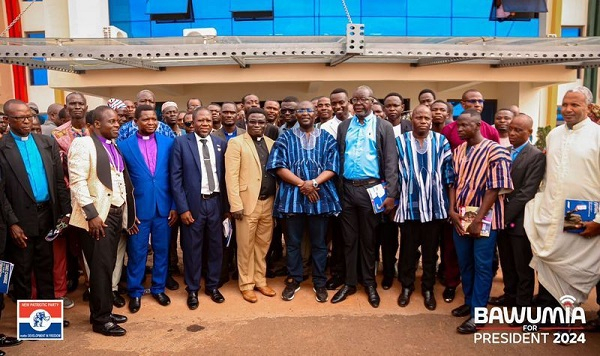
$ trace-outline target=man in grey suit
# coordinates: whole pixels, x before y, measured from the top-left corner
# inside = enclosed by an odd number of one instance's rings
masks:
[[[247,131],[240,127],[236,126],[236,107],[235,103],[231,102],[224,102],[221,107],[221,127],[213,132],[213,134],[224,140],[229,141],[229,139],[240,136]]]
[[[500,231],[497,242],[505,286],[503,295],[490,298],[489,303],[493,305],[522,307],[531,306],[535,282],[534,270],[529,266],[532,256],[530,243],[523,226],[525,204],[535,196],[545,172],[546,162],[546,156],[528,141],[532,133],[533,121],[528,115],[521,113],[512,120],[509,126],[509,139],[512,146],[511,151],[512,164],[511,175],[514,187],[514,191],[505,197],[505,229]]]

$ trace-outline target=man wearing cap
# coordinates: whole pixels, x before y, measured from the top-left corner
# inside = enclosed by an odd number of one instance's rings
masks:
[[[176,103],[171,101],[167,101],[162,105],[161,110],[163,120],[171,129],[176,136],[182,136],[185,132],[179,127],[178,122],[178,117],[179,111]]]
[[[117,114],[119,122],[120,127],[121,126],[127,122],[130,121],[128,117],[128,113],[126,104],[121,100],[116,98],[112,98],[108,100],[107,105],[114,110]]]

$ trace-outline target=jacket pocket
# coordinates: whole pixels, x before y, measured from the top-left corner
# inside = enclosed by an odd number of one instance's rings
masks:
[[[242,191],[246,191],[248,189],[248,185],[246,184],[242,185],[241,184],[239,188],[240,192]]]

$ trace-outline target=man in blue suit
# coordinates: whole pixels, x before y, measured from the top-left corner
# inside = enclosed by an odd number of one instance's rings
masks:
[[[182,223],[181,230],[181,240],[184,264],[184,277],[188,293],[187,305],[192,311],[198,307],[198,292],[200,285],[203,245],[207,243],[207,267],[205,292],[216,303],[224,303],[224,298],[218,289],[223,253],[222,247],[223,241],[222,221],[224,212],[228,211],[225,181],[224,155],[227,142],[211,134],[212,128],[212,120],[210,111],[202,106],[193,111],[194,132],[176,138],[170,163],[171,171],[171,187],[174,201]]]
[[[169,162],[174,139],[155,132],[158,126],[157,114],[150,105],[140,105],[136,108],[134,120],[139,132],[118,143],[130,174],[134,190],[135,205],[140,207],[137,211],[137,218],[139,222],[139,232],[131,236],[128,240],[127,250],[129,258],[127,268],[127,280],[130,300],[129,308],[132,313],[136,313],[141,308],[141,298],[144,293],[143,280],[148,252],[148,240],[150,235],[154,259],[153,264],[151,293],[160,305],[166,306],[170,304],[170,299],[165,293],[165,283],[167,276],[169,252],[170,228],[177,220],[177,214],[175,210],[171,194],[169,180]]]

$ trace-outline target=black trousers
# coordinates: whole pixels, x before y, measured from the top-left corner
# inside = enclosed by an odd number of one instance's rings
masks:
[[[276,222],[277,221],[273,229],[273,233],[271,242],[266,256],[267,270],[275,272],[278,264],[284,265],[283,260],[283,244],[282,239],[283,231],[282,227],[283,223],[283,219],[276,218]]]
[[[124,209],[111,207],[108,215],[104,223],[108,226],[104,228],[105,233],[105,237],[98,240],[94,238],[86,231],[82,229],[81,236],[81,240],[82,248],[90,270],[89,280],[90,286],[90,298],[89,305],[91,314],[90,319],[92,323],[102,325],[110,321],[113,305],[112,282],[112,275],[116,262],[118,242],[121,236],[123,220]]]
[[[526,235],[517,235],[511,234],[501,229],[498,236],[497,243],[500,258],[504,284],[504,293],[512,299],[516,300],[517,306],[531,306],[535,284],[535,274],[533,269],[529,266],[532,256],[531,245]]]
[[[388,221],[387,216],[385,222],[379,224],[377,228],[377,236],[378,244],[381,248],[383,271],[383,277],[393,279],[395,271],[394,266],[396,262],[396,254],[399,248],[398,235],[398,224],[392,221]]]
[[[416,267],[418,256],[417,252],[420,245],[421,251],[423,269],[422,282],[421,280],[422,291],[432,291],[435,283],[435,278],[437,257],[437,252],[439,244],[439,237],[442,231],[444,220],[436,220],[429,222],[423,222],[415,220],[408,220],[400,225],[401,232],[400,249],[399,278],[403,288],[409,288],[414,289]]]
[[[356,286],[358,282],[357,266],[360,266],[361,282],[366,286],[376,286],[375,275],[375,262],[377,258],[377,252],[376,229],[381,219],[380,214],[375,214],[368,194],[366,189],[373,185],[355,186],[344,180],[343,187],[342,211],[341,216],[342,234],[344,241],[344,252],[346,267],[346,276],[345,280],[347,285]]]
[[[10,258],[14,265],[12,280],[14,288],[14,295],[16,299],[31,299],[32,293],[32,284],[31,277],[33,271],[36,281],[37,299],[55,299],[53,277],[53,243],[45,241],[45,237],[52,227],[52,215],[51,208],[49,205],[37,211],[37,218],[39,221],[39,230],[37,236],[28,236],[25,248],[18,247],[10,236]]]

